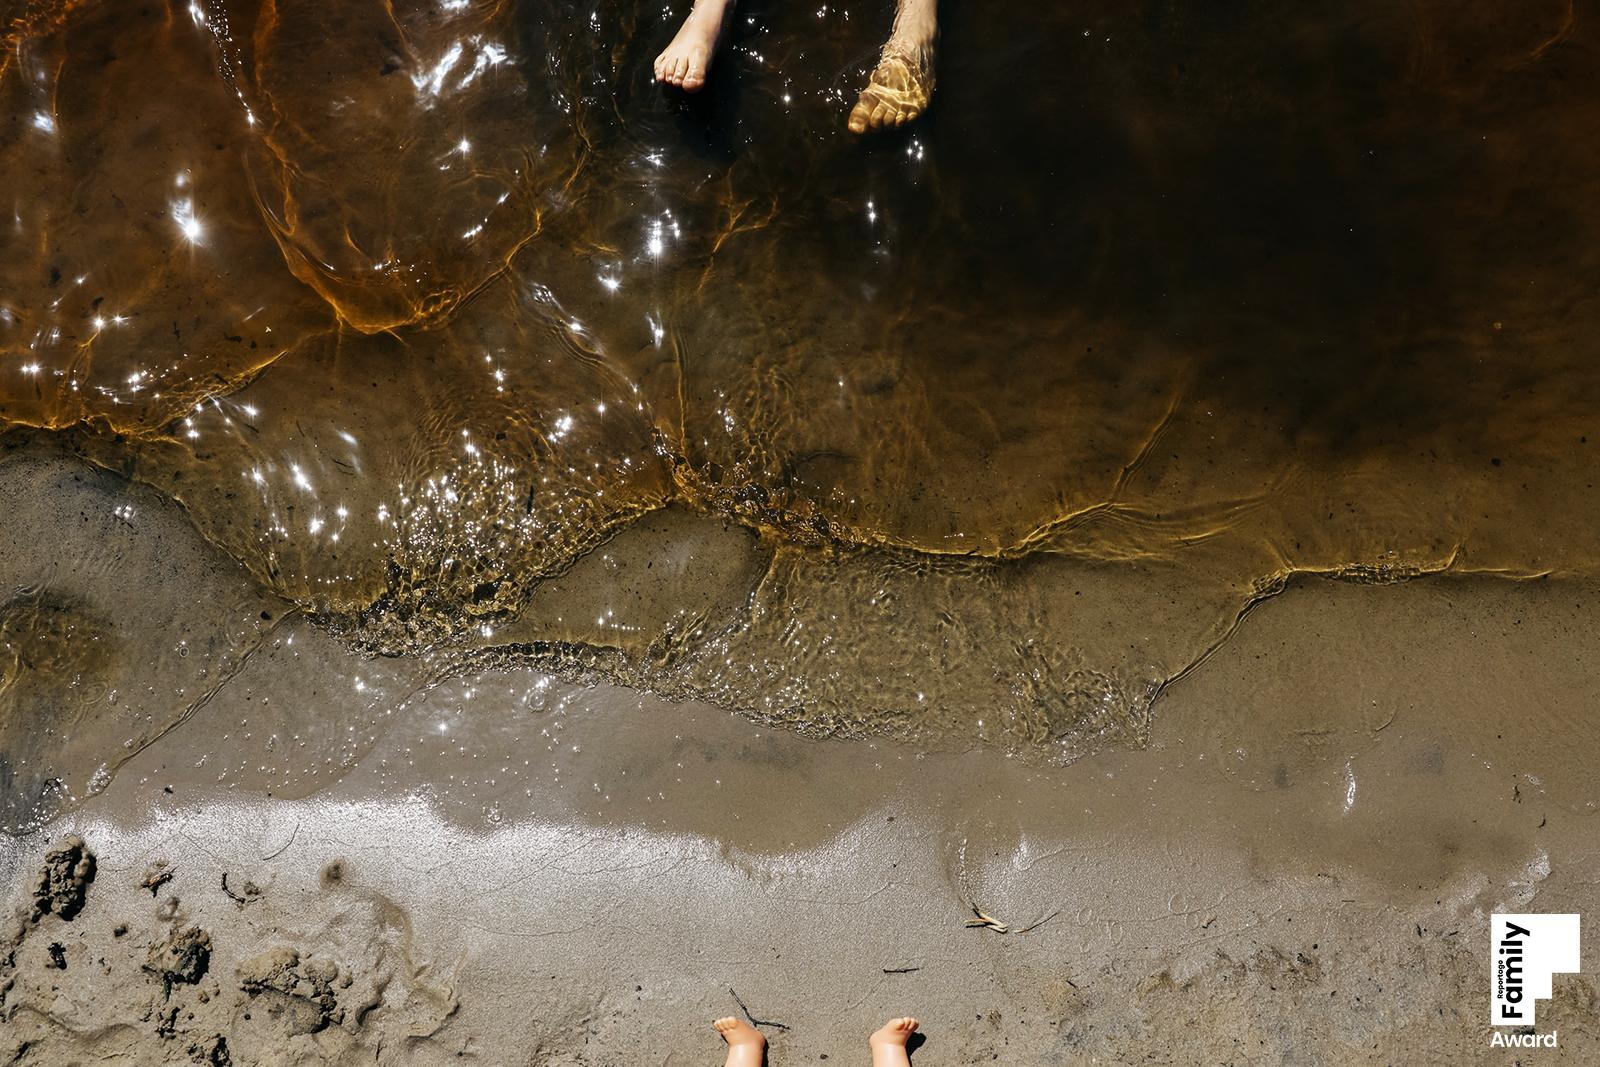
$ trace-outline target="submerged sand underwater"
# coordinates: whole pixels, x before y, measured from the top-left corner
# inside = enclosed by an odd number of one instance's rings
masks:
[[[645,75],[681,11],[628,3],[55,3],[0,6],[0,182],[11,205],[0,278],[0,870],[24,911],[0,976],[1,1051],[26,1064],[124,1053],[136,1062],[648,1062],[716,1055],[700,1028],[737,991],[774,1030],[774,1063],[849,1055],[872,1019],[915,1010],[930,1033],[917,1062],[1382,1062],[1489,1056],[1480,970],[1491,910],[1594,911],[1598,528],[1600,95],[1592,29],[1570,4],[1065,4],[999,9],[947,3],[935,108],[908,131],[861,141],[843,128],[893,5],[744,3],[706,94],[664,96]],[[97,858],[79,914],[33,916],[32,875],[69,831]],[[1590,979],[1558,979],[1559,1055],[1583,1063],[1596,1005]],[[978,899],[1015,932],[963,928]],[[157,859],[173,878],[141,888]]]

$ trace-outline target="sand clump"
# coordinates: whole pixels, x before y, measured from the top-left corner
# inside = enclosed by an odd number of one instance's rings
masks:
[[[167,940],[151,947],[143,970],[160,978],[168,988],[175,983],[196,985],[207,972],[211,955],[211,939],[209,933],[197,927],[191,926],[175,930]]]
[[[412,960],[409,919],[398,905],[351,880],[343,864],[338,878],[312,881],[303,897],[274,902],[253,880],[224,880],[221,871],[156,862],[124,881],[102,879],[102,892],[87,893],[95,874],[95,854],[81,837],[70,836],[49,848],[0,948],[0,1063],[67,1064],[108,1057],[146,1063],[275,1065],[374,1062],[383,1051],[430,1041],[457,1009],[453,986],[431,978],[429,966]],[[243,886],[249,891],[242,899],[280,909],[261,925],[240,902]]]
[[[348,990],[353,983],[350,973],[333,960],[314,956],[303,959],[296,949],[279,945],[247,960],[238,966],[239,987],[252,998],[259,998],[269,1013],[282,1017],[291,1034],[312,1034],[345,1021],[347,1013],[339,1004],[337,991]]]
[[[73,835],[64,838],[47,852],[33,895],[35,922],[51,913],[66,921],[73,919],[83,908],[89,885],[95,877],[95,858],[81,837]]]

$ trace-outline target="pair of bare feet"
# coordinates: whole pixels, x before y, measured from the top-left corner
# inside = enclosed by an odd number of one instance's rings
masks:
[[[899,127],[917,118],[929,105],[934,87],[933,67],[937,37],[936,0],[899,0],[893,31],[883,47],[878,64],[848,117],[848,129],[858,134]],[[654,61],[655,80],[693,93],[703,88],[721,35],[732,14],[735,0],[695,0],[690,13],[669,46]]]
[[[733,1016],[717,1020],[713,1025],[726,1041],[729,1049],[725,1067],[762,1067],[765,1044],[764,1036],[751,1025]],[[907,1043],[918,1028],[917,1019],[909,1017],[893,1018],[869,1037],[873,1067],[909,1067]]]

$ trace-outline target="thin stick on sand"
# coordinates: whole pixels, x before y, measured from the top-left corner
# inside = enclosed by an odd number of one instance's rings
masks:
[[[752,1026],[759,1028],[764,1027],[770,1027],[787,1030],[790,1028],[785,1024],[774,1021],[757,1019],[750,1011],[745,1003],[730,986],[729,992]]]

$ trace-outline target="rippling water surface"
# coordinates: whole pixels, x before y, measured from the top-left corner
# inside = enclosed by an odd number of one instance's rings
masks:
[[[890,21],[890,4],[742,2],[730,44],[698,99],[663,95],[647,72],[687,5],[510,1],[47,3],[6,4],[1,72],[0,412],[13,445],[53,440],[180,503],[202,534],[245,566],[276,611],[282,597],[367,652],[428,656],[437,674],[515,660],[606,676],[821,734],[990,742],[1055,760],[1143,737],[1156,693],[1223,639],[1248,605],[1303,571],[1385,581],[1447,569],[1524,577],[1595,572],[1600,385],[1600,86],[1592,27],[1566,3],[946,3],[935,107],[910,130],[862,141],[843,122]],[[104,685],[43,696],[123,610],[53,591],[72,562],[67,546],[50,570],[0,591],[0,695],[9,722],[108,713]],[[174,609],[213,636],[206,674],[152,689],[142,735],[190,708],[261,635],[200,603]],[[69,772],[12,742],[27,781]],[[150,662],[183,672],[164,645]]]

